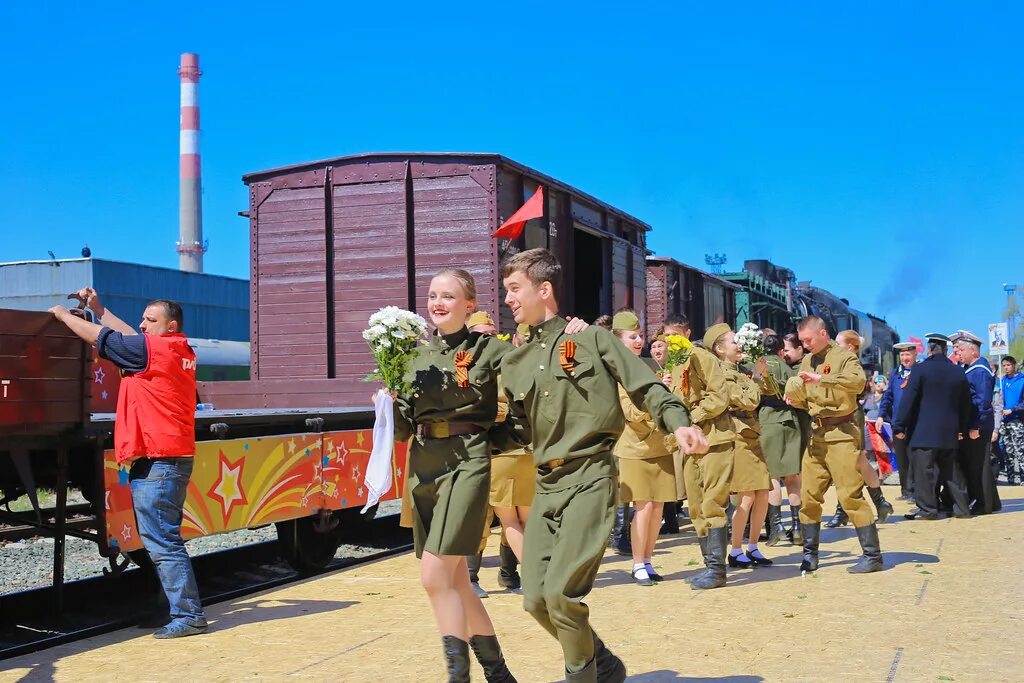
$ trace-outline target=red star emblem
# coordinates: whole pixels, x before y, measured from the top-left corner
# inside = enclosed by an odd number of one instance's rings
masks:
[[[208,496],[220,502],[225,526],[233,509],[237,506],[247,505],[248,501],[242,487],[242,476],[245,460],[244,455],[233,463],[229,461],[223,451],[219,451],[219,476],[208,492]]]

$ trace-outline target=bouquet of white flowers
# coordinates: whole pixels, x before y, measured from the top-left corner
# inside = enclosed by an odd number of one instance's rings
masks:
[[[389,306],[379,310],[369,317],[369,327],[361,334],[370,346],[377,367],[364,380],[369,381],[382,381],[389,392],[409,389],[404,384],[405,371],[419,339],[423,338],[427,328],[425,320],[417,314],[393,306]]]
[[[754,363],[767,355],[764,345],[764,333],[758,326],[750,321],[741,326],[735,337],[735,341],[746,356],[748,360]],[[782,392],[775,377],[771,373],[770,369],[764,363],[763,375],[762,379],[769,393],[781,398]]]
[[[404,380],[405,374],[418,342],[426,332],[427,326],[425,320],[419,315],[390,305],[379,310],[369,318],[369,327],[362,333],[373,354],[376,365],[375,370],[366,377],[366,381],[382,381],[386,388],[377,391],[373,397],[375,413],[372,448],[364,479],[364,485],[367,489],[367,501],[363,511],[374,505],[392,487],[392,457],[394,445],[393,408],[392,392],[407,393],[409,389]]]

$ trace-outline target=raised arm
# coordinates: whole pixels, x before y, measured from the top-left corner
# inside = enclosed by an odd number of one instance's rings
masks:
[[[94,314],[100,326],[109,328],[125,335],[135,335],[139,333],[137,329],[129,325],[103,306],[96,291],[90,287],[86,287],[68,295],[68,299],[79,301],[81,306],[87,306]]]

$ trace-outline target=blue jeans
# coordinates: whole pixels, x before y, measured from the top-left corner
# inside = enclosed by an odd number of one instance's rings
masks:
[[[180,532],[187,487],[193,467],[193,457],[156,458],[139,458],[132,463],[129,479],[140,537],[154,564],[159,579],[169,603],[171,621],[182,621],[191,625],[205,624],[205,617],[190,559]]]

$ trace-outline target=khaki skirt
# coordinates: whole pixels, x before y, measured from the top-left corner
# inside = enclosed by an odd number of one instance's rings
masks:
[[[673,456],[670,454],[652,459],[640,459],[620,458],[618,462],[620,475],[619,487],[620,503],[626,503],[637,501],[672,502],[678,501]]]
[[[769,469],[762,453],[759,439],[756,434],[751,436],[749,429],[736,437],[733,450],[734,461],[732,479],[730,490],[734,493],[770,489]]]
[[[795,420],[785,422],[765,423],[761,424],[760,441],[763,454],[768,465],[770,476],[774,479],[799,474],[801,465],[801,446],[802,436],[800,426]]]
[[[506,508],[519,507],[529,507],[532,503],[535,491],[537,471],[531,454],[524,453],[516,455],[501,455],[492,457],[490,483],[489,502],[492,507]]]
[[[417,558],[425,551],[436,555],[463,556],[476,554],[483,533],[488,506],[491,456],[487,432],[481,432],[438,439],[413,440],[411,444],[407,487],[410,493],[414,547]]]

